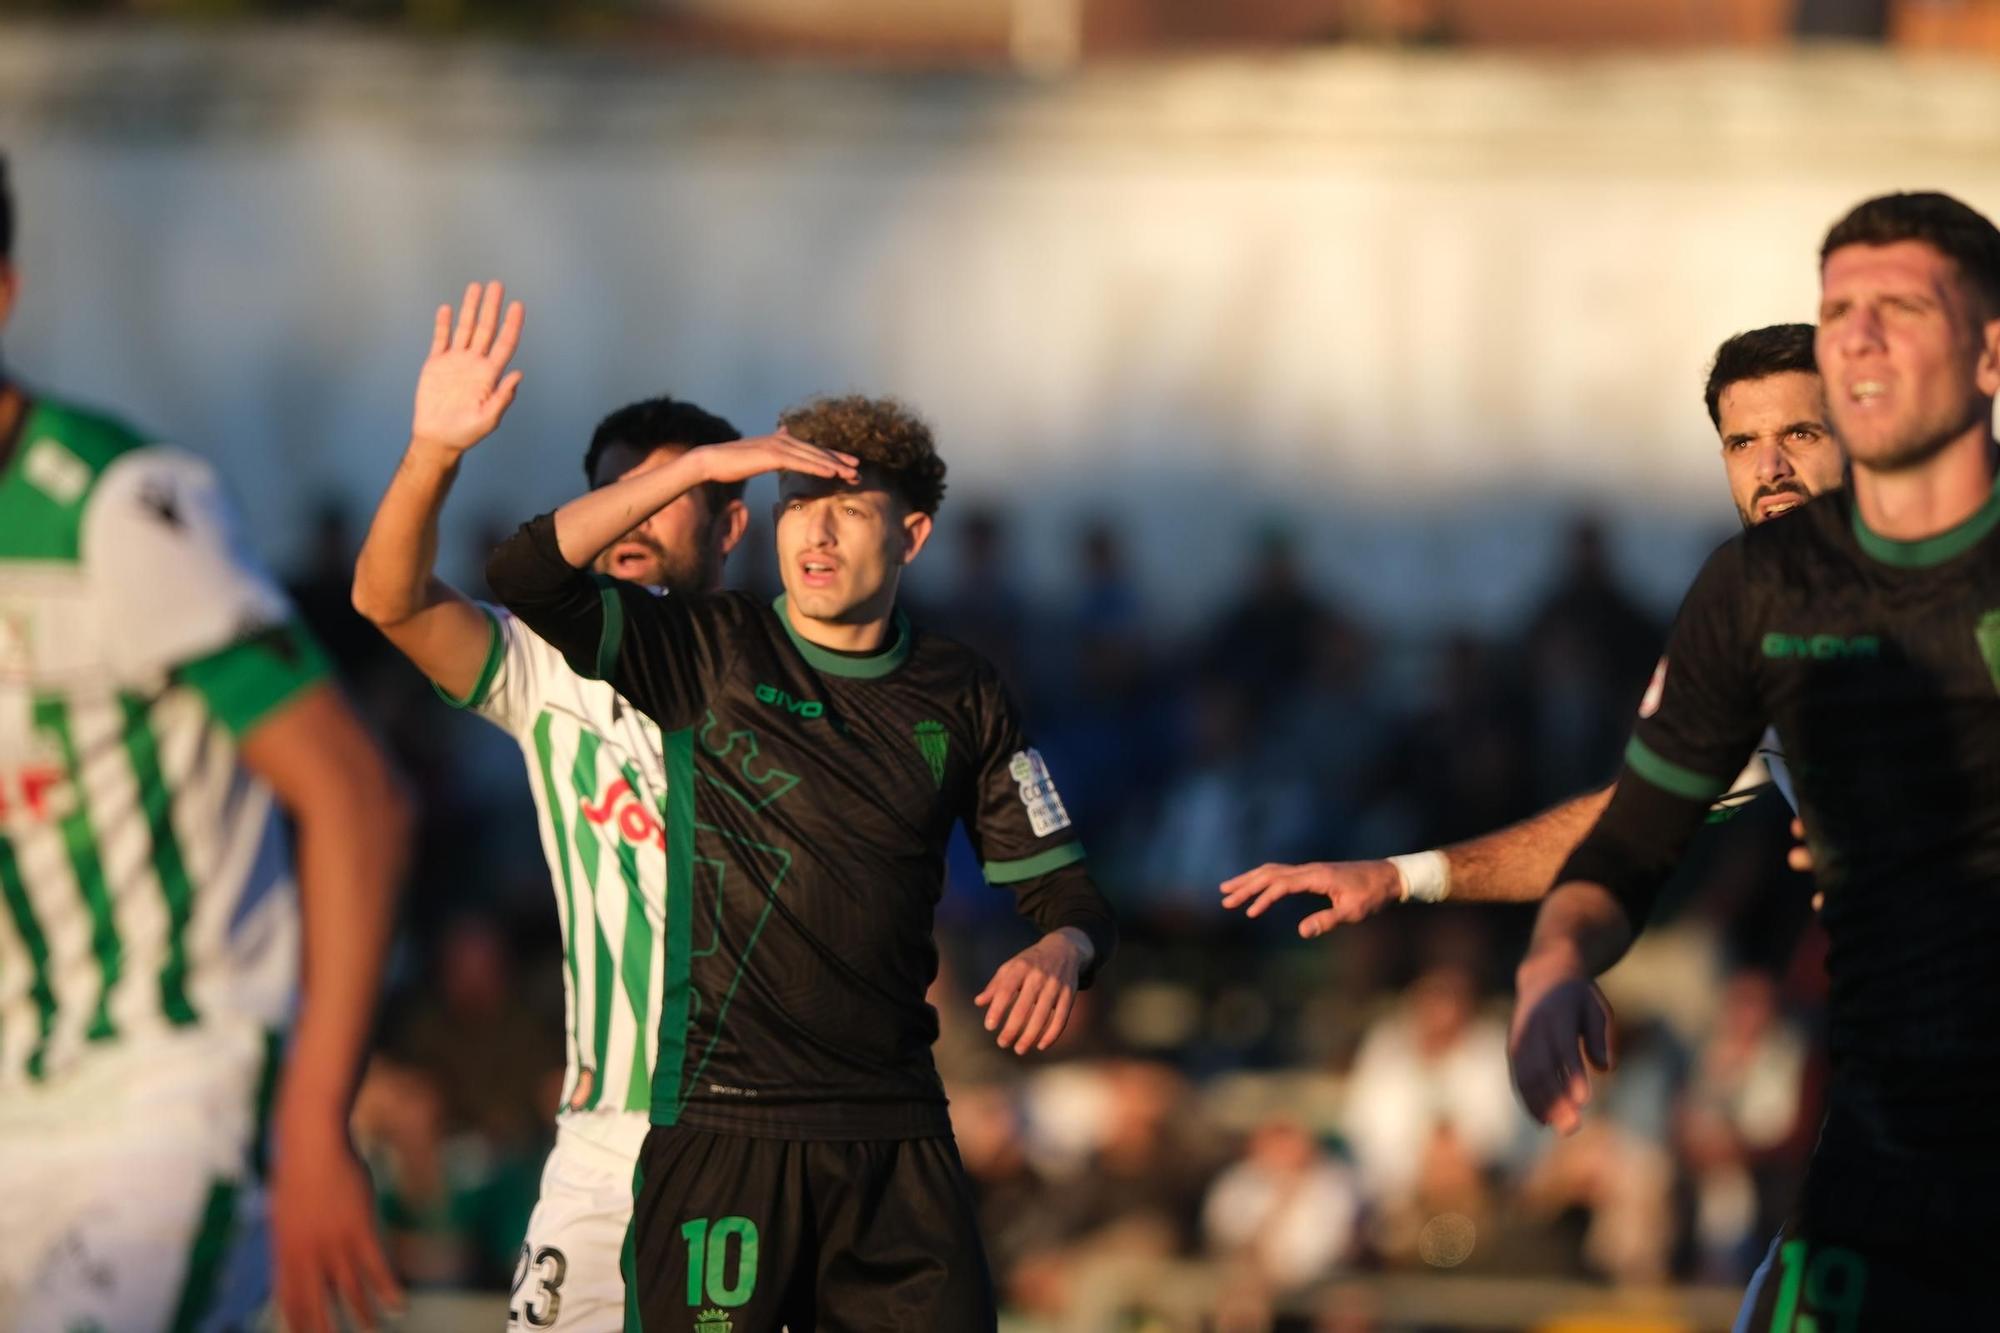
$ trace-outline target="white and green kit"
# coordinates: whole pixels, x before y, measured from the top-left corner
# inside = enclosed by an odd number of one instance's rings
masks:
[[[470,698],[447,701],[473,710],[512,735],[523,750],[563,935],[567,1064],[556,1140],[524,1245],[509,1315],[512,1328],[614,1333],[624,1327],[625,1305],[619,1257],[631,1211],[633,1172],[649,1120],[651,1077],[663,992],[663,916],[666,887],[664,749],[658,727],[603,682],[578,675],[558,651],[503,610],[485,606],[493,633],[484,667]]]
[[[325,675],[323,662],[273,582],[246,554],[233,513],[208,465],[93,414],[42,401],[30,406],[11,440],[0,441],[0,1176],[10,1183],[0,1203],[0,1309],[33,1312],[30,1327],[197,1328],[230,1316],[225,1307],[257,1266],[232,1263],[256,1211],[262,1107],[295,988],[299,929],[291,859],[270,792],[241,766],[236,740]]]

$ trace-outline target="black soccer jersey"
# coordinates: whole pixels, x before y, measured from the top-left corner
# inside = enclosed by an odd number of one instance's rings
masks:
[[[796,636],[783,609],[740,594],[665,598],[567,566],[547,515],[525,526],[495,553],[488,577],[506,605],[585,674],[604,679],[658,722],[666,734],[668,883],[664,997],[652,1100],[655,1123],[770,1137],[848,1139],[913,1137],[947,1132],[944,1095],[930,1054],[939,1026],[924,996],[938,969],[932,930],[952,825],[962,818],[990,882],[1014,889],[1021,912],[1044,932],[1074,925],[1091,937],[1099,967],[1115,940],[1110,910],[1082,867],[1084,853],[1054,784],[990,666],[961,644],[915,630],[898,614],[888,645],[868,657],[833,652]]]
[[[1575,854],[1561,878],[1603,881],[1624,899],[1636,927],[1689,833],[1753,748],[1768,718],[1783,741],[1825,896],[1834,1092],[1880,1149],[2000,1158],[1991,1110],[2000,1091],[2000,535],[2000,493],[1952,532],[1918,543],[1893,542],[1868,531],[1844,491],[1738,535],[1712,556],[1686,598],[1629,746],[1614,803]]]

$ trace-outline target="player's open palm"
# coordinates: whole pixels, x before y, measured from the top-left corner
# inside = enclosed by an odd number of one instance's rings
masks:
[[[374,1193],[368,1176],[342,1132],[285,1134],[290,1125],[281,1125],[271,1189],[270,1213],[277,1305],[289,1333],[331,1333],[343,1326],[335,1317],[335,1303],[344,1306],[352,1327],[376,1328],[378,1311],[400,1309],[403,1295],[386,1259],[376,1230]]]
[[[997,1031],[997,1045],[1025,1055],[1030,1049],[1047,1050],[1063,1034],[1072,1011],[1085,958],[1084,946],[1077,943],[1071,929],[1053,931],[1002,965],[973,1003],[987,1010],[984,1026],[989,1031]]]
[[[502,319],[503,285],[498,282],[469,284],[455,324],[450,307],[441,305],[436,312],[432,345],[418,380],[412,430],[412,440],[457,455],[492,433],[512,402],[523,373],[506,369],[518,346],[525,311],[518,300],[507,306]]]
[[[1300,893],[1329,898],[1329,905],[1306,916],[1297,927],[1302,938],[1316,938],[1340,924],[1360,921],[1401,897],[1402,883],[1395,867],[1386,860],[1290,864],[1268,863],[1224,882],[1220,887],[1224,909],[1235,909],[1247,903],[1246,916],[1258,918],[1282,899]]]
[[[1607,1071],[1614,1066],[1612,1014],[1603,994],[1590,978],[1572,974],[1554,978],[1545,984],[1523,979],[1517,985],[1517,1001],[1509,1042],[1509,1059],[1514,1082],[1531,1115],[1565,1135],[1575,1131],[1582,1123],[1582,1111],[1591,1098],[1590,1068]]]
[[[782,427],[774,433],[707,446],[699,450],[706,480],[721,483],[741,482],[772,472],[790,472],[850,482],[858,481],[858,459],[853,455],[822,448],[793,436]]]

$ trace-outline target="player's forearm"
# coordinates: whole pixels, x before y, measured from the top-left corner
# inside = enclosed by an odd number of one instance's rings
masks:
[[[486,568],[487,581],[502,603],[535,633],[559,650],[575,670],[597,679],[597,657],[603,644],[606,621],[604,599],[592,578],[568,562],[560,550],[553,526],[553,515],[542,515],[521,526],[494,550]]]
[[[1520,972],[1524,977],[1541,974],[1596,976],[1611,967],[1625,952],[1634,937],[1633,925],[1618,899],[1600,884],[1571,880],[1558,886],[1544,898]]]
[[[705,480],[703,450],[698,448],[685,451],[661,468],[643,472],[581,495],[555,511],[555,532],[564,559],[572,566],[583,569],[621,536]]]
[[[433,577],[439,543],[439,518],[457,473],[457,456],[412,440],[383,497],[357,559],[352,601],[357,611],[373,623],[386,627],[406,620],[450,595]]]
[[[1454,901],[1489,902],[1532,902],[1548,895],[1562,866],[1605,809],[1614,788],[1608,787],[1570,800],[1499,831],[1442,848],[1449,866],[1449,897]]]
[[[397,893],[406,864],[413,822],[411,804],[384,763],[371,780],[332,787],[293,809],[303,931],[301,1001],[288,1060],[282,1099],[286,1115],[329,1116],[344,1127],[368,1038],[388,944],[393,931]]]

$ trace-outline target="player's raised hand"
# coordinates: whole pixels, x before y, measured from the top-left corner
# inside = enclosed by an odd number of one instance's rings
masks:
[[[822,448],[794,437],[781,427],[775,433],[706,446],[690,452],[700,459],[704,480],[723,483],[744,481],[767,473],[785,471],[854,483],[859,480],[859,459],[852,455]]]
[[[1565,1135],[1574,1132],[1582,1124],[1582,1111],[1591,1098],[1590,1067],[1606,1072],[1614,1066],[1612,1013],[1602,993],[1589,977],[1572,972],[1537,977],[1531,964],[1524,964],[1517,985],[1516,1007],[1509,1039],[1509,1060],[1514,1082],[1531,1115]]]
[[[352,1327],[372,1331],[380,1311],[401,1309],[404,1297],[382,1249],[375,1225],[375,1197],[366,1171],[355,1156],[343,1124],[328,1125],[315,1115],[283,1112],[278,1125],[277,1154],[272,1175],[270,1213],[277,1305],[288,1333],[333,1333],[343,1325],[337,1321],[335,1305],[343,1306]]]
[[[1073,1008],[1081,971],[1087,960],[1087,944],[1079,944],[1080,932],[1067,928],[1051,932],[1003,964],[973,1002],[987,1010],[984,1026],[989,1032],[998,1030],[997,1045],[1023,1055],[1031,1049],[1047,1050],[1062,1035]]]
[[[492,432],[513,400],[523,373],[506,369],[517,348],[524,319],[524,307],[517,301],[507,305],[502,319],[503,284],[497,282],[469,284],[455,324],[450,307],[441,305],[436,311],[432,343],[418,380],[412,430],[412,443],[441,450],[454,458]]]
[[[1307,916],[1297,927],[1302,938],[1315,938],[1332,930],[1336,925],[1360,921],[1402,896],[1402,881],[1395,867],[1385,860],[1309,863],[1294,865],[1268,863],[1224,882],[1220,887],[1223,908],[1232,910],[1248,902],[1247,917],[1259,917],[1283,898],[1299,893],[1328,897],[1330,905]]]

